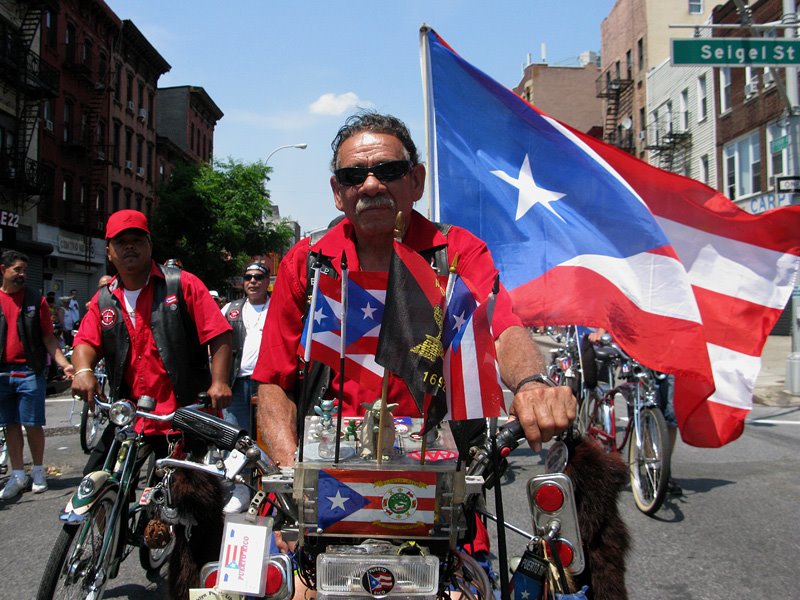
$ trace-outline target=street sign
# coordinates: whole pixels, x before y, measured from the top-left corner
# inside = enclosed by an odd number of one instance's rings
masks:
[[[776,187],[778,193],[800,193],[800,176],[786,176],[782,177],[776,177]]]
[[[770,146],[770,150],[771,154],[775,154],[779,152],[788,147],[788,136],[784,135],[771,141]]]
[[[692,38],[688,39],[671,39],[672,50],[671,65],[722,66],[783,66],[800,65],[800,39],[768,38]]]

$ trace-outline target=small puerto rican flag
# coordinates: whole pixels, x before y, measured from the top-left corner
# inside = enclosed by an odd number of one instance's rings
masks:
[[[177,303],[178,299],[176,294],[171,294],[166,297],[164,301],[165,305],[169,306]]]

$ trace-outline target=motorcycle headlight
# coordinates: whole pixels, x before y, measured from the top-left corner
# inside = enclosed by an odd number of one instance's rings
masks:
[[[121,400],[113,403],[109,411],[109,418],[112,423],[117,426],[126,426],[132,421],[135,415],[136,408],[134,404],[127,400]]]

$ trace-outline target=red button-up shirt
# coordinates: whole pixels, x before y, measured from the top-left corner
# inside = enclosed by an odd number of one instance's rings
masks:
[[[252,378],[258,381],[277,385],[290,393],[294,390],[298,366],[298,347],[303,327],[302,318],[306,309],[307,254],[312,250],[336,258],[333,266],[339,272],[341,263],[338,259],[344,249],[349,270],[358,271],[360,266],[356,249],[354,227],[346,218],[312,246],[307,239],[302,240],[291,249],[281,262],[264,328],[259,358]],[[458,254],[457,272],[469,280],[483,298],[489,295],[497,272],[488,249],[483,242],[465,229],[453,226],[445,236],[426,218],[414,210],[403,243],[420,252],[437,246],[446,245],[449,262]],[[362,402],[373,403],[377,398],[377,393],[360,387],[357,382],[345,379],[343,416],[363,415]],[[496,301],[492,325],[493,334],[497,337],[510,326],[522,325],[520,319],[513,313],[510,297],[502,285]],[[389,401],[400,403],[394,414],[400,416],[422,416],[404,381],[391,374],[389,382]],[[340,378],[338,372],[328,393],[332,398],[338,395]]]
[[[153,396],[157,402],[154,414],[169,414],[178,408],[172,385],[156,345],[150,324],[153,295],[153,281],[155,277],[163,279],[163,275],[154,262],[147,283],[142,289],[135,306],[135,326],[125,311],[122,311],[131,342],[123,379],[131,391],[132,400],[144,395]],[[215,337],[231,329],[205,285],[194,275],[186,271],[181,271],[181,288],[189,314],[197,329],[200,344],[205,344]],[[98,294],[93,297],[74,341],[75,345],[87,344],[94,348],[100,357],[104,356]],[[137,432],[144,426],[144,433],[149,435],[170,430],[170,425],[142,418],[137,425]],[[120,279],[116,278],[108,285],[113,289],[112,294],[125,306],[122,285],[113,285]]]
[[[23,308],[22,304],[24,300],[25,290],[22,289],[12,295],[0,290],[0,308],[3,312],[7,325],[7,330],[5,344],[0,362],[23,364],[27,362],[23,345],[17,329],[18,318]],[[39,319],[41,332],[43,337],[53,333],[53,325],[50,316],[49,307],[44,297],[39,297]],[[35,307],[25,307],[25,310],[31,310]]]

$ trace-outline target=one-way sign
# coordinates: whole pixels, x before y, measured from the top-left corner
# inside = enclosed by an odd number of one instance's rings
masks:
[[[800,176],[786,176],[782,177],[776,177],[776,189],[777,193],[800,193]]]

